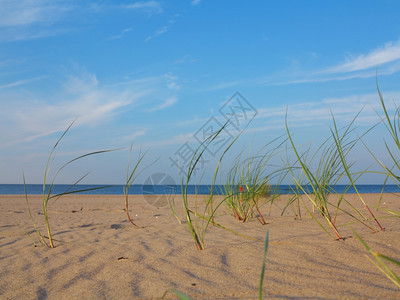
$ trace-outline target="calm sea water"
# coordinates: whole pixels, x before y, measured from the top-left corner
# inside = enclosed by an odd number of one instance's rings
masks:
[[[133,185],[128,192],[133,195],[152,194],[181,194],[181,185]],[[81,193],[82,194],[101,195],[99,194],[110,195],[123,195],[123,185],[108,186],[104,188],[100,185],[78,185],[73,189],[85,190],[89,190]],[[20,184],[0,184],[0,194],[6,195],[9,194],[24,194],[24,185]],[[209,194],[211,189],[210,185],[190,185],[188,188],[188,194]],[[381,193],[383,185],[357,185],[357,188],[360,193]],[[26,187],[28,194],[42,194],[43,186],[39,184],[28,184]],[[68,190],[70,186],[60,184],[53,187],[52,194],[62,193]],[[383,192],[390,193],[400,193],[400,188],[395,185],[386,185]],[[281,185],[278,187],[278,193],[282,194],[286,194],[290,193],[290,187],[287,185]],[[336,192],[341,193],[346,189],[346,185],[337,185],[335,188]],[[220,194],[223,189],[223,186],[214,186],[214,194]],[[355,193],[354,188],[350,188],[345,193]],[[272,188],[276,188],[274,185]]]

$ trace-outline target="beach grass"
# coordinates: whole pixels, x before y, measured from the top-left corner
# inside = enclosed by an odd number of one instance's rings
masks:
[[[400,159],[398,158],[398,154],[400,151],[400,106],[396,106],[395,112],[391,119],[387,108],[378,84],[378,80],[376,77],[376,86],[379,97],[380,103],[383,110],[384,116],[380,116],[381,121],[386,128],[391,140],[394,144],[394,150],[387,141],[384,141],[385,147],[393,164],[392,166],[389,166],[384,163],[370,151],[368,147],[365,145],[371,155],[378,163],[382,168],[386,176],[382,190],[381,195],[384,191],[384,188],[389,178],[400,188]],[[379,210],[381,203],[381,196],[376,209]]]
[[[262,225],[268,224],[267,223],[259,208],[259,199],[271,197],[271,192],[275,192],[270,201],[272,201],[276,190],[272,191],[270,184],[271,180],[277,177],[281,170],[268,170],[273,167],[270,162],[277,154],[283,142],[280,142],[275,146],[270,149],[268,148],[275,142],[279,141],[279,138],[272,141],[266,145],[254,155],[251,155],[251,146],[248,154],[244,159],[244,150],[236,157],[226,175],[222,179],[224,183],[221,191],[225,196],[225,206],[232,215],[239,221],[246,222],[255,215]]]
[[[49,181],[50,171],[56,155],[55,152],[59,144],[63,138],[71,128],[75,122],[74,120],[62,134],[53,147],[48,157],[45,168],[43,180],[42,211],[48,236],[43,235],[32,214],[29,203],[28,194],[26,187],[25,175],[23,173],[24,190],[27,209],[32,223],[35,230],[37,241],[41,244],[53,248],[55,247],[52,235],[52,231],[50,225],[48,210],[49,201],[53,199],[54,202],[66,195],[91,191],[108,187],[104,186],[82,189],[74,189],[83,179],[87,177],[89,173],[87,173],[81,177],[71,185],[64,192],[55,194],[52,193],[55,185],[55,180],[62,170],[74,162],[86,157],[118,150],[119,149],[115,149],[96,151],[81,155],[63,164],[57,171],[53,177]]]
[[[130,168],[131,156],[132,154],[133,142],[130,147],[128,159],[127,169],[126,180],[123,190],[124,192],[125,204],[125,208],[128,220],[134,226],[138,228],[141,228],[135,223],[134,223],[129,213],[129,190],[131,187],[133,183],[139,174],[138,173],[138,168],[140,164],[144,158],[147,152],[147,151],[143,153],[139,152],[137,161],[136,162],[131,171]]]
[[[195,207],[194,212],[190,207],[188,199],[188,187],[194,173],[196,171],[197,165],[207,149],[218,137],[222,133],[229,123],[228,120],[221,128],[211,134],[197,147],[193,154],[189,163],[185,177],[181,177],[181,189],[184,212],[189,230],[193,238],[195,245],[198,250],[204,250],[205,248],[204,241],[205,235],[210,224],[216,225],[217,224],[214,220],[214,215],[217,209],[224,201],[220,202],[215,208],[213,203],[214,199],[213,195],[214,191],[215,183],[223,157],[239,137],[241,133],[238,134],[222,152],[214,171],[210,190],[210,194],[206,201],[204,210],[201,214],[197,210],[197,193],[196,196]],[[219,225],[223,228],[225,226]],[[193,217],[192,219],[191,213]]]
[[[354,163],[349,160],[350,154],[365,135],[375,127],[372,127],[359,136],[355,132],[354,126],[360,112],[345,127],[339,127],[331,110],[332,124],[329,128],[330,136],[314,149],[307,147],[304,151],[297,145],[288,124],[287,113],[285,119],[286,136],[282,140],[276,138],[277,146],[270,147],[272,142],[266,145],[253,155],[250,148],[248,153],[242,150],[230,165],[226,174],[221,174],[225,155],[236,141],[240,134],[223,150],[216,164],[212,179],[210,193],[203,202],[197,194],[192,197],[188,197],[188,187],[192,182],[198,166],[206,150],[215,143],[224,130],[228,123],[212,134],[195,150],[185,174],[181,178],[181,194],[185,218],[196,248],[200,250],[205,250],[205,236],[210,223],[244,237],[249,237],[215,222],[217,209],[223,206],[227,207],[231,215],[243,223],[256,218],[264,225],[268,223],[259,204],[261,198],[267,197],[266,203],[273,204],[276,190],[271,188],[270,182],[275,179],[279,182],[288,176],[292,181],[289,188],[293,194],[289,196],[281,214],[290,206],[297,203],[297,208],[293,208],[296,218],[301,218],[301,207],[303,207],[315,222],[330,236],[337,241],[345,239],[337,229],[350,224],[362,224],[376,232],[368,223],[375,222],[380,231],[384,230],[380,222],[382,216],[375,217],[356,185],[357,181],[365,175],[368,170],[353,172]],[[57,176],[69,165],[85,157],[117,150],[115,149],[91,152],[68,161],[51,176],[50,172],[60,143],[74,123],[71,123],[54,145],[47,160],[44,173],[42,201],[42,213],[47,232],[43,233],[35,219],[29,205],[28,193],[23,173],[25,199],[30,219],[34,228],[35,237],[26,231],[27,235],[31,238],[35,246],[39,243],[51,248],[55,247],[47,205],[65,195],[102,188],[76,189],[78,184],[86,177],[88,173],[78,179],[64,193],[52,194]],[[355,232],[354,233],[368,253],[368,258],[379,270],[384,275],[400,289],[400,279],[396,270],[400,264],[400,260],[375,251]],[[125,207],[128,220],[136,227],[140,227],[130,217],[128,200],[129,190],[139,174],[139,169],[147,152],[139,152],[136,162],[131,166],[133,143],[130,148],[124,189]],[[385,185],[389,177],[400,185],[400,178],[396,175],[400,165],[394,150],[384,143],[394,166],[385,166],[374,156],[384,170],[381,174],[386,175]],[[394,121],[390,120],[378,87],[379,94],[386,117],[382,119],[393,139],[399,139],[398,135],[400,114],[397,109]],[[258,285],[258,299],[262,299],[269,240],[269,230],[267,230]],[[224,179],[222,201],[214,203],[214,190],[218,176]],[[176,288],[171,288],[164,293],[163,298],[170,292],[180,299],[190,299],[190,297]],[[348,200],[345,194],[351,186],[354,190],[360,203],[356,205]],[[169,195],[168,201],[172,215],[182,224],[176,212],[174,195]],[[349,182],[344,192],[339,194],[335,188],[339,181],[344,179]],[[281,159],[283,167],[272,166],[272,160],[283,152],[287,160]],[[394,217],[400,217],[399,212],[381,209]],[[352,220],[346,224],[337,224],[337,219],[343,221],[343,216]],[[295,162],[289,162],[289,152],[294,153]],[[363,213],[365,207],[370,217]],[[286,146],[285,150],[281,151],[282,144]],[[285,245],[286,241],[279,245]]]
[[[294,183],[295,188],[291,188],[297,197],[292,197],[291,201],[298,199],[302,200],[301,194],[305,195],[312,205],[314,212],[316,209],[325,220],[338,240],[343,240],[337,228],[331,215],[328,195],[332,193],[334,185],[336,184],[343,174],[336,149],[333,144],[329,144],[329,139],[322,143],[312,155],[310,160],[308,160],[310,153],[310,147],[304,153],[300,153],[295,143],[287,122],[287,114],[286,112],[285,124],[288,140],[300,166],[294,167],[293,165],[287,164],[288,169]],[[303,205],[309,214],[328,235],[332,236],[327,229],[308,208],[307,205]],[[311,167],[311,161],[322,151],[321,157],[317,165],[316,170]]]
[[[348,163],[347,159],[347,155],[352,149],[355,145],[362,137],[362,136],[355,140],[352,140],[350,143],[346,142],[345,138],[350,131],[352,126],[354,122],[358,116],[358,114],[354,117],[350,124],[345,128],[344,134],[341,137],[333,114],[331,111],[333,123],[333,127],[330,128],[332,136],[335,142],[336,148],[340,158],[343,168],[348,179],[351,185],[357,193],[358,197],[371,216],[378,226],[380,230],[384,231],[384,229],[367,204],[359,192],[355,182],[367,171],[358,172],[357,174],[353,174],[350,170],[351,164]],[[358,214],[364,218],[364,222],[368,220],[361,212],[353,207]],[[364,133],[363,136],[369,132],[374,127],[372,127]]]
[[[400,288],[400,277],[393,271],[391,267],[388,266],[388,263],[395,264],[393,265],[400,266],[400,260],[397,260],[375,251],[353,230],[354,233],[359,240],[369,253],[371,257],[367,256],[371,263],[373,263],[380,271],[382,273],[399,288]]]
[[[345,126],[339,130],[333,113],[331,110],[332,123],[333,125],[329,127],[330,135],[317,149],[313,154],[309,148],[303,153],[300,152],[294,142],[293,137],[289,129],[286,116],[285,120],[286,130],[291,147],[297,159],[298,166],[287,163],[288,168],[295,186],[290,188],[295,195],[289,198],[290,203],[296,200],[303,199],[299,196],[303,193],[312,205],[313,209],[312,214],[305,204],[303,205],[309,214],[319,225],[325,232],[331,235],[326,228],[315,216],[315,209],[324,218],[338,240],[342,240],[336,222],[336,218],[339,211],[343,212],[358,222],[375,231],[372,227],[367,224],[368,218],[358,209],[351,203],[347,201],[345,195],[347,190],[351,187],[353,187],[363,205],[376,223],[380,230],[384,230],[377,218],[374,215],[360,193],[357,188],[356,183],[367,171],[352,172],[351,169],[355,162],[348,162],[349,154],[363,137],[375,127],[373,126],[367,130],[362,135],[355,137],[351,137],[355,128],[354,124],[361,111]],[[337,194],[335,187],[341,179],[348,179],[349,183],[343,192],[339,195],[336,203],[332,203],[329,199],[331,194]],[[317,160],[316,167],[312,167],[313,160]],[[347,204],[345,209],[342,204]]]
[[[168,193],[167,198],[169,206],[170,209],[173,216],[178,222],[179,224],[183,224],[182,223],[176,211],[175,199],[174,195]]]

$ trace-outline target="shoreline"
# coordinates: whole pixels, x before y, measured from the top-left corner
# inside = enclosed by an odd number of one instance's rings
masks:
[[[62,196],[62,198],[67,197],[72,197],[76,196],[81,197],[81,196],[86,197],[94,197],[98,196],[105,197],[120,197],[122,200],[125,195],[123,194],[94,194],[78,193],[74,194]],[[147,197],[166,196],[180,197],[183,195],[180,193],[173,194],[129,194],[129,197]],[[398,192],[386,192],[382,193],[376,192],[359,192],[360,195],[375,195],[373,196],[382,195],[396,195],[400,197],[400,191]],[[25,197],[25,194],[0,194],[0,198],[5,197]],[[340,192],[335,194],[328,194],[331,196],[343,195],[347,195],[352,197],[357,195],[357,193],[347,193],[341,194]],[[194,196],[206,197],[211,194],[188,194],[189,197],[196,197]],[[40,197],[44,194],[29,194],[28,192],[27,197]],[[285,193],[287,194],[277,194],[276,197],[286,197],[294,194]],[[214,194],[215,197],[220,197],[224,195],[222,195]],[[311,192],[309,195],[313,195]]]
[[[180,194],[181,189],[181,185],[151,185],[135,184],[130,188],[129,195],[149,195],[172,194]],[[95,190],[87,191],[78,194],[93,195],[97,195],[101,194],[108,195],[124,195],[124,185],[111,185],[106,188],[97,189],[105,185],[78,185],[75,189],[87,189],[96,188]],[[361,184],[356,186],[359,193],[381,193],[384,186],[384,193],[400,193],[400,188],[395,184],[389,184],[385,185],[381,184]],[[24,195],[24,184],[0,184],[0,195]],[[188,195],[206,195],[210,193],[211,185],[206,185],[188,185]],[[35,195],[39,195],[43,194],[43,184],[29,184],[26,186],[28,194]],[[278,186],[271,184],[270,186],[272,190],[275,190],[277,194],[290,194],[290,185],[286,184],[282,184]],[[349,185],[339,184],[335,186],[336,194],[342,194],[345,190],[347,194],[351,194],[356,193],[355,189],[351,187],[346,190]],[[71,187],[67,184],[56,184],[53,188],[53,193],[62,193]],[[214,194],[220,194],[224,187],[223,185],[214,185]],[[307,190],[307,185],[303,187]]]
[[[264,298],[291,298],[302,297],[338,299],[380,298],[391,299],[398,297],[399,289],[382,274],[366,257],[366,251],[346,224],[348,220],[344,214],[338,214],[339,229],[345,238],[343,242],[332,240],[303,209],[302,220],[296,220],[290,208],[280,215],[287,195],[273,206],[265,205],[260,207],[269,225],[262,226],[255,217],[246,223],[238,222],[222,208],[215,217],[217,222],[254,240],[233,234],[216,226],[210,226],[205,236],[205,251],[196,250],[182,213],[181,194],[175,196],[175,205],[182,224],[178,223],[167,206],[157,208],[146,201],[142,195],[129,195],[130,214],[136,224],[145,228],[137,229],[128,222],[124,208],[124,198],[120,195],[75,195],[64,196],[49,207],[49,217],[56,248],[35,247],[23,229],[34,235],[32,224],[26,211],[24,195],[0,195],[0,214],[2,218],[0,225],[0,296],[6,298],[49,299],[150,298],[160,298],[169,288],[175,288],[194,298],[256,298],[266,232],[268,227],[270,236],[263,290]],[[373,234],[370,229],[358,223],[351,225],[373,249],[396,259],[400,259],[400,223],[397,218],[387,218],[387,214],[382,210],[375,213],[387,230]],[[29,195],[32,212],[40,227],[44,231],[41,209],[41,195]],[[383,197],[381,208],[400,211],[400,205],[397,196],[387,192]],[[364,199],[372,209],[381,194],[363,194]],[[362,208],[356,194],[348,194],[349,201]],[[167,298],[177,298],[172,294],[167,294]],[[148,200],[155,199],[158,195],[152,195]],[[195,196],[188,196],[194,202]],[[375,227],[371,220],[368,225]]]

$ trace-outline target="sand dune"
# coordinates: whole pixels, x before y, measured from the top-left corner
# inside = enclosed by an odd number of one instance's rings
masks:
[[[275,206],[263,205],[262,210],[269,224],[263,227],[255,218],[247,223],[240,223],[221,209],[215,221],[254,239],[238,236],[215,226],[210,226],[205,238],[206,251],[197,251],[186,224],[179,224],[172,215],[168,206],[159,208],[149,205],[142,196],[131,196],[130,201],[131,216],[137,224],[145,228],[134,228],[126,219],[123,196],[90,195],[70,196],[60,199],[49,207],[50,220],[56,248],[34,247],[29,237],[24,233],[24,229],[32,233],[32,225],[26,210],[24,197],[1,195],[0,200],[0,298],[5,299],[106,299],[160,298],[168,288],[174,287],[192,297],[213,299],[256,298],[263,252],[264,239],[268,227],[270,236],[263,293],[265,298],[352,299],[400,299],[400,290],[391,282],[367,259],[365,250],[348,226],[340,226],[339,230],[346,239],[342,242],[333,240],[303,211],[303,218],[297,221],[289,209],[281,216],[284,198]],[[381,222],[387,231],[374,233],[360,224],[351,225],[373,249],[400,260],[400,220],[396,218],[381,218]],[[385,194],[383,207],[400,211],[400,200],[397,195]],[[30,196],[32,211],[45,232],[40,213],[41,196]],[[365,198],[371,206],[377,201],[378,195],[370,194]],[[351,220],[341,215],[337,221],[342,224]],[[176,195],[178,213],[183,221],[179,199]],[[166,298],[175,298],[174,294],[168,294]],[[381,211],[376,214],[382,216],[388,215]],[[350,198],[358,203],[354,194]],[[371,220],[368,225],[376,226]]]

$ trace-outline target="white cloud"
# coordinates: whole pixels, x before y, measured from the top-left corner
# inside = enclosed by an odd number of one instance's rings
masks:
[[[179,99],[174,95],[177,89],[176,77],[169,74],[126,81],[111,85],[106,85],[100,82],[95,75],[84,70],[77,68],[76,75],[70,75],[57,92],[45,97],[28,89],[11,88],[34,80],[34,79],[16,82],[12,83],[0,90],[0,103],[2,103],[2,110],[0,110],[0,144],[8,146],[37,139],[56,132],[63,131],[73,120],[77,119],[75,127],[86,125],[93,126],[105,123],[114,119],[119,115],[123,113],[133,105],[138,109],[149,112],[158,111],[174,105]]]
[[[199,4],[201,4],[199,3],[203,0],[193,0],[192,2],[191,0],[191,5],[195,6]]]
[[[135,139],[141,136],[144,136],[146,134],[146,130],[141,130],[137,132],[135,132],[132,136],[132,138]]]
[[[13,82],[1,85],[0,84],[0,89],[10,88],[22,85],[33,82],[39,80],[47,78],[49,76],[41,76],[37,77],[29,79],[20,80]]]
[[[153,34],[147,37],[147,38],[143,41],[148,42],[158,36],[163,34],[167,32],[169,28],[169,26],[164,26],[159,29]]]
[[[39,23],[52,23],[61,17],[66,12],[72,9],[73,5],[60,2],[55,4],[54,1],[44,0],[38,0],[34,1],[28,0],[21,0],[17,1],[11,0],[0,0],[0,15],[2,16],[0,19],[0,27],[24,26]]]
[[[137,2],[130,4],[129,4],[122,6],[126,9],[137,10],[145,10],[152,13],[157,13],[157,14],[162,12],[162,8],[160,3],[156,1],[146,1],[144,2]]]
[[[11,41],[28,40],[54,36],[68,31],[67,29],[54,26],[54,24],[58,22],[75,9],[75,6],[69,2],[64,1],[36,0],[38,1],[26,0],[17,1],[9,0],[0,0],[0,30],[0,41]]]
[[[169,73],[158,76],[148,77],[138,79],[130,80],[126,82],[117,84],[112,87],[116,88],[120,88],[120,86],[130,85],[131,86],[140,86],[142,91],[146,91],[146,95],[141,101],[140,99],[141,104],[146,106],[145,111],[151,112],[161,110],[169,107],[175,104],[179,100],[176,96],[177,91],[181,90],[181,86],[179,83],[179,78],[170,73]]]
[[[71,101],[66,101],[54,105],[42,103],[26,107],[15,113],[14,117],[20,131],[24,137],[22,139],[12,142],[15,143],[29,141],[60,131],[66,128],[71,121],[77,118],[77,126],[85,124],[94,124],[106,121],[116,114],[117,110],[131,103],[131,101],[124,99],[113,101],[107,101],[100,96],[100,93],[94,92],[83,95],[78,98]],[[118,97],[122,95],[115,95]]]
[[[181,16],[179,14],[175,14],[168,22],[167,25],[163,26],[157,30],[156,29],[155,33],[147,37],[147,38],[143,41],[147,43],[148,42],[156,37],[157,37],[167,32],[175,22],[177,17]]]
[[[72,120],[77,119],[77,127],[84,124],[93,125],[102,122],[102,123],[112,118],[123,108],[136,102],[140,97],[144,96],[146,92],[130,87],[123,89],[112,89],[102,86],[98,81],[95,75],[87,73],[83,73],[78,76],[71,76],[63,86],[60,95],[53,95],[47,99],[38,99],[38,96],[32,95],[29,99],[10,101],[0,100],[6,104],[0,113],[3,123],[0,123],[0,131],[7,144],[14,144],[33,140],[65,129]],[[11,133],[7,128],[14,128]],[[59,101],[57,97],[63,97]]]
[[[172,97],[164,99],[163,99],[161,104],[157,106],[150,109],[149,110],[150,112],[159,111],[157,110],[162,110],[169,107],[174,105],[178,100],[176,97]]]
[[[133,148],[140,149],[142,148],[142,144],[140,143],[136,143],[136,140],[141,137],[146,135],[148,131],[148,129],[141,129],[136,131],[132,134],[124,135],[120,136],[117,138],[118,144],[122,144],[129,145],[133,143]]]
[[[164,76],[166,81],[166,85],[168,89],[173,91],[177,91],[181,89],[181,87],[178,83],[178,77],[174,76],[170,74],[165,74]]]
[[[190,55],[186,55],[181,58],[174,61],[175,64],[192,63],[196,62],[198,60],[191,58],[191,56]]]
[[[171,82],[167,84],[167,87],[171,90],[180,90],[181,87],[175,82]]]
[[[400,71],[400,40],[395,43],[391,42],[386,43],[383,47],[379,47],[371,51],[367,54],[362,54],[355,56],[349,55],[345,62],[324,69],[307,71],[301,70],[296,62],[289,68],[278,73],[267,76],[257,80],[258,84],[265,85],[281,85],[296,84],[318,82],[324,82],[344,80],[348,80],[358,78],[370,78],[376,76],[376,69],[378,69],[378,75],[390,75]]]
[[[57,1],[47,0],[0,0],[0,41],[14,41],[35,39],[54,36],[75,30],[73,25],[65,26],[61,21],[68,21],[72,17],[77,17],[72,13],[77,14],[81,13],[85,14],[85,18],[88,18],[88,13],[94,15],[104,13],[109,13],[113,10],[134,10],[140,12],[142,11],[151,15],[162,13],[162,7],[159,1],[149,1],[135,2],[123,5],[90,3],[88,4],[82,2],[76,1],[61,0]],[[110,38],[111,39],[118,38],[127,31],[123,31],[121,34]]]
[[[127,28],[123,30],[117,35],[112,36],[109,38],[107,39],[110,40],[114,40],[122,38],[126,33],[133,30],[133,28],[129,27],[131,28]]]
[[[313,102],[305,102],[294,104],[287,106],[281,106],[266,108],[262,108],[258,109],[257,120],[265,120],[269,125],[247,130],[248,132],[257,131],[266,131],[272,129],[283,129],[286,112],[287,113],[288,121],[290,127],[307,127],[318,126],[324,124],[331,124],[332,120],[331,110],[337,122],[346,124],[352,120],[361,111],[356,124],[369,127],[380,121],[380,119],[377,112],[381,113],[381,108],[378,93],[372,93],[370,94],[354,95],[338,98],[328,98]],[[389,104],[390,100],[396,99],[399,105],[400,102],[400,91],[382,93],[387,104],[391,114],[395,111],[395,107]]]
[[[384,46],[373,50],[369,53],[365,55],[363,54],[353,57],[351,56],[347,58],[345,63],[335,66],[323,71],[329,73],[343,73],[364,70],[377,67],[384,64],[395,61],[400,60],[400,41],[394,44],[391,42],[386,43]]]

